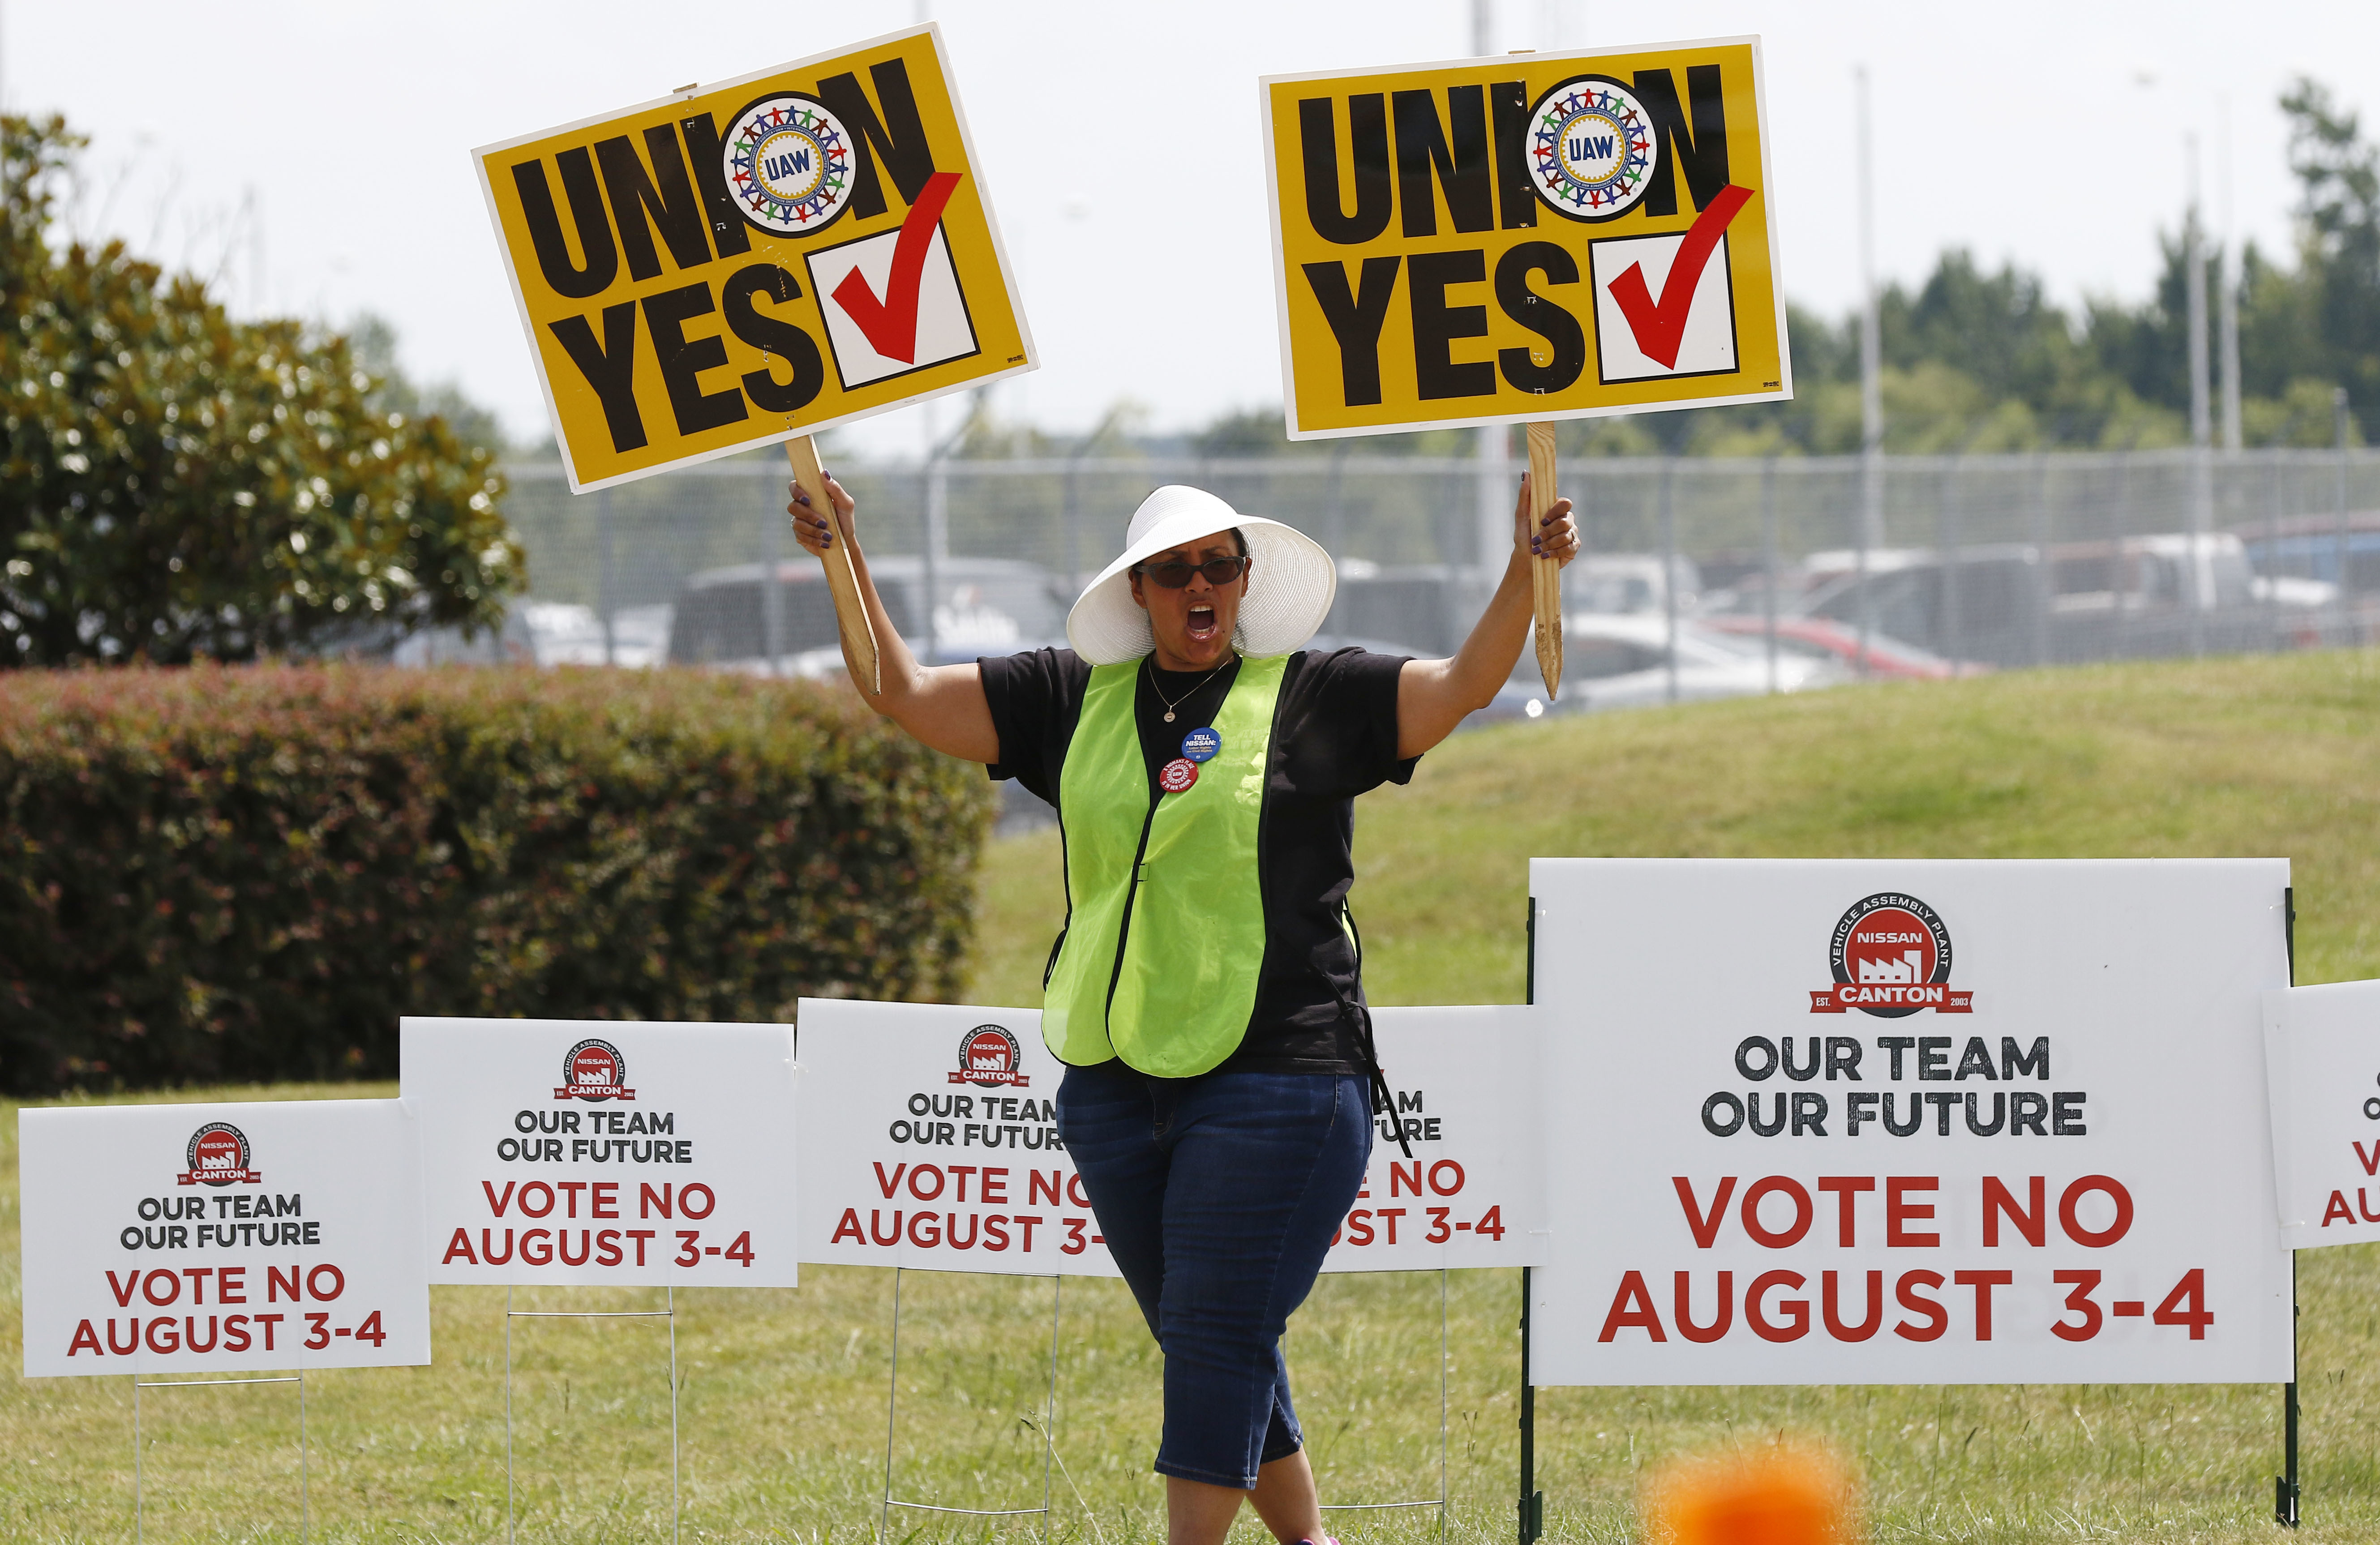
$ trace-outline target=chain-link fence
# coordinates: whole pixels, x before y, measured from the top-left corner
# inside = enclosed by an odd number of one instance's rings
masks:
[[[2224,454],[2187,451],[1941,458],[1597,459],[1564,464],[1560,483],[1580,509],[1588,554],[1565,577],[1570,654],[1583,705],[1642,699],[1599,692],[1597,683],[1648,671],[1650,700],[1814,684],[1858,674],[1925,675],[2122,658],[2274,649],[2363,641],[2380,632],[2380,453],[2282,451]],[[947,659],[1062,640],[1064,610],[1079,583],[1117,551],[1131,511],[1157,485],[1186,481],[1305,530],[1340,560],[1342,588],[1328,633],[1424,655],[1452,650],[1484,600],[1484,574],[1500,572],[1521,461],[1342,454],[1325,456],[959,461],[837,467],[860,501],[862,536],[896,620],[921,652]],[[574,499],[552,464],[513,465],[508,513],[528,547],[531,590],[499,648],[516,657],[636,665],[666,661],[797,673],[834,668],[834,630],[818,565],[794,544],[783,515],[786,470],[773,453],[723,461]],[[414,645],[416,659],[456,652],[455,640]]]

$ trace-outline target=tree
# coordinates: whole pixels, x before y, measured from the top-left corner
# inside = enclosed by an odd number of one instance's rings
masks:
[[[2083,366],[2066,316],[2047,299],[2042,280],[2010,264],[1992,274],[1981,270],[1968,251],[1955,249],[1943,252],[1934,272],[1913,295],[1893,285],[1880,302],[1884,362],[1910,369],[1926,362],[1955,363],[1993,399],[2019,398],[2036,405],[2046,404],[2071,389]]]
[[[2338,109],[2325,87],[2301,77],[2280,101],[2290,121],[2289,163],[2302,188],[2299,213],[2306,227],[2301,265],[2311,290],[2316,340],[2324,356],[2322,372],[2343,385],[2368,414],[2380,398],[2380,149],[2362,140],[2357,114]]]
[[[465,443],[443,416],[382,410],[347,340],[287,320],[235,323],[195,277],[168,274],[112,241],[95,250],[53,231],[55,187],[84,142],[57,119],[0,118],[6,199],[0,213],[0,666],[51,666],[76,661],[249,659],[264,654],[382,647],[406,632],[432,625],[496,626],[524,573],[521,550],[500,513],[504,484],[490,446]]]

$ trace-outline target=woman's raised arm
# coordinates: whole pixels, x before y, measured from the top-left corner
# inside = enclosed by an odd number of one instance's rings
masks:
[[[1538,552],[1564,566],[1579,552],[1579,542],[1570,500],[1557,500],[1534,533],[1530,530],[1528,481],[1524,474],[1515,513],[1515,548],[1494,597],[1456,655],[1450,658],[1407,661],[1400,673],[1398,687],[1398,757],[1419,756],[1443,741],[1468,713],[1488,706],[1510,676],[1532,627],[1533,597],[1530,565]]]
[[[876,696],[860,690],[870,706],[929,748],[987,766],[999,761],[1001,750],[978,664],[920,666],[887,613],[856,536],[856,500],[829,474],[824,483],[833,513],[833,525],[795,484],[787,509],[798,542],[822,559],[834,541],[847,541],[857,576],[859,590],[878,643],[882,689]],[[846,653],[846,665],[856,683],[863,675]]]

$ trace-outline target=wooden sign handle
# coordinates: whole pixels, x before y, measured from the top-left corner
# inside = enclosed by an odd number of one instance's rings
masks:
[[[833,601],[843,647],[853,665],[859,686],[872,697],[881,694],[881,669],[878,644],[860,593],[850,538],[835,518],[812,437],[801,436],[783,441],[795,485],[809,497],[811,507],[827,517],[840,538],[820,556]]]
[[[1563,649],[1560,564],[1550,557],[1537,557],[1532,562],[1535,650],[1549,702],[1557,695],[1563,670]],[[1536,421],[1526,426],[1532,535],[1557,500],[1554,424]]]

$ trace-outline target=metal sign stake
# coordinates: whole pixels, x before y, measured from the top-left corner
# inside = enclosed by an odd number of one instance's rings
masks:
[[[1531,1269],[1525,1265],[1521,1268],[1520,1357],[1521,1360],[1521,1384],[1519,1394],[1519,1482],[1516,1506],[1518,1545],[1534,1545],[1543,1534],[1543,1494],[1535,1485],[1535,1392],[1530,1368],[1531,1301]],[[1524,1003],[1534,1004],[1535,971],[1535,896],[1528,899]]]
[[[1054,1453],[1054,1425],[1062,1277],[1053,1273],[1052,1316],[1047,1402],[1039,1427],[1044,1447],[1043,1499],[1040,1506],[1032,1508],[995,1509],[961,1508],[905,1501],[892,1497],[893,1457],[896,1428],[902,1267],[895,1266],[892,1349],[888,1379],[887,1428],[883,1499],[880,1515],[880,1543],[890,1545],[889,1515],[892,1508],[972,1517],[1041,1516],[1043,1545],[1051,1538],[1051,1463]]]
[[[659,1310],[622,1311],[563,1310],[519,1310],[513,1309],[513,1284],[506,1284],[504,1392],[505,1395],[505,1466],[507,1492],[506,1545],[514,1541],[516,1527],[514,1442],[512,1321],[520,1318],[661,1318],[666,1320],[669,1340],[669,1368],[672,1483],[672,1545],[680,1539],[682,1529],[682,1504],[679,1479],[680,1469],[677,1365],[675,1347],[674,1286],[665,1286],[665,1309]]]
[[[2276,1478],[2275,1521],[2293,1530],[2300,1526],[2301,1500],[2299,1479],[2299,1394],[2296,1378],[2298,1324],[2302,1312],[2296,1300],[2296,1253],[2292,1251],[2292,1379],[2283,1386],[2285,1474]],[[2284,889],[2285,944],[2290,986],[2294,986],[2294,887]]]
[[[142,1381],[136,1373],[133,1377],[133,1439],[135,1453],[135,1545],[140,1545],[145,1521],[143,1481],[140,1391],[144,1389],[295,1382],[298,1387],[301,1523],[300,1542],[310,1539],[310,1520],[304,1381],[302,1370],[297,1374],[249,1378]]]
[[[1441,1322],[1439,1467],[1440,1480],[1439,1494],[1434,1498],[1382,1503],[1321,1504],[1318,1511],[1381,1511],[1429,1507],[1438,1508],[1440,1539],[1446,1537],[1450,1506],[1448,1445],[1450,1398],[1449,1372],[1448,1288],[1449,1270],[1441,1265],[1439,1273]]]

